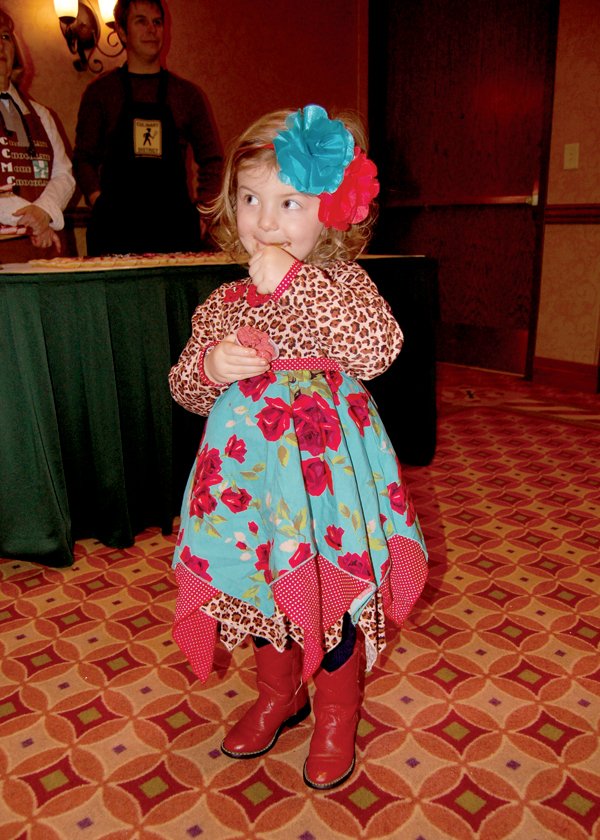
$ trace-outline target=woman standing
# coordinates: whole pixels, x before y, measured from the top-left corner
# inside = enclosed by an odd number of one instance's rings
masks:
[[[48,249],[53,247],[60,252],[60,242],[57,232],[64,227],[63,212],[75,190],[71,164],[54,120],[47,108],[31,100],[15,87],[13,80],[22,68],[22,61],[14,35],[13,20],[0,8],[0,184],[0,256],[3,262],[24,262],[36,256],[36,248]]]

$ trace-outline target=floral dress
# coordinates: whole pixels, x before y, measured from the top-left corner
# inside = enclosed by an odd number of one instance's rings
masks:
[[[179,535],[173,563],[179,588],[173,635],[201,680],[209,675],[217,637],[231,650],[250,633],[267,639],[281,651],[288,635],[304,646],[304,677],[310,676],[318,667],[324,653],[339,642],[344,612],[363,630],[368,668],[385,645],[385,617],[400,626],[421,593],[426,577],[426,552],[422,534],[394,451],[374,403],[361,381],[383,373],[402,347],[402,334],[389,308],[366,273],[357,263],[336,261],[324,267],[305,265],[279,300],[258,294],[249,279],[223,285],[198,307],[192,319],[192,335],[169,376],[173,397],[189,410],[209,415],[184,495]],[[207,348],[244,324],[268,331],[280,354],[265,374],[218,388],[206,383],[199,372]]]

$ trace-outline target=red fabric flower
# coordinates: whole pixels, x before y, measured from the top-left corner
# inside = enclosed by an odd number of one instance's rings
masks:
[[[271,294],[260,294],[256,289],[253,283],[249,284],[246,294],[246,300],[249,306],[255,307],[261,306],[271,299]]]
[[[357,145],[354,158],[345,170],[343,181],[334,193],[324,193],[320,194],[319,218],[326,226],[345,231],[353,224],[363,221],[368,215],[370,202],[377,196],[380,187],[376,177],[377,169],[375,165]]]
[[[237,281],[236,283],[226,288],[224,295],[224,302],[234,302],[242,298],[246,293],[246,283],[243,281]]]
[[[252,307],[256,307],[262,305],[271,299],[271,294],[261,295],[256,289],[253,283],[247,280],[242,280],[234,283],[227,287],[224,294],[224,301],[228,303],[234,302],[245,296],[248,304]]]

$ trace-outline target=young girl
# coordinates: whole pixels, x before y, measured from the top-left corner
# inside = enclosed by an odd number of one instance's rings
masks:
[[[249,278],[221,286],[193,313],[191,337],[170,374],[172,396],[188,410],[209,417],[185,494],[174,564],[179,589],[173,635],[201,680],[209,676],[217,637],[231,650],[250,633],[254,640],[258,699],[222,741],[222,751],[233,758],[254,758],[273,748],[281,731],[310,714],[307,680],[313,676],[315,726],[304,770],[305,784],[318,789],[331,789],[349,777],[355,765],[355,740],[361,700],[361,646],[354,643],[360,627],[368,670],[385,644],[384,617],[401,625],[422,590],[426,575],[426,554],[422,535],[394,452],[374,404],[361,382],[384,372],[402,349],[402,335],[389,307],[363,269],[353,260],[367,244],[374,213],[371,203],[379,188],[374,164],[366,157],[363,132],[357,120],[330,119],[322,107],[312,104],[296,112],[276,112],[263,117],[242,134],[227,158],[222,191],[212,208],[214,235],[225,251],[249,265]]]

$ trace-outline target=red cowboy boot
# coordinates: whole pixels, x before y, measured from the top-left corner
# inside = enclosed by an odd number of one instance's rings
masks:
[[[360,669],[361,655],[357,644],[352,655],[340,668],[330,673],[322,668],[317,672],[314,678],[316,689],[313,700],[313,708],[315,719],[315,726],[309,749],[309,754],[304,766],[304,781],[310,787],[321,790],[334,788],[346,780],[354,770],[355,762],[355,742],[362,696]]]
[[[302,682],[302,659],[300,647],[292,642],[290,647],[280,653],[270,644],[255,648],[258,697],[256,701],[225,737],[221,745],[222,752],[233,758],[250,758],[262,755],[273,747],[284,728],[292,727],[306,718],[311,713],[307,687]]]

